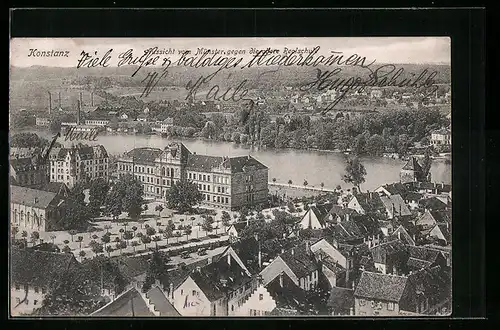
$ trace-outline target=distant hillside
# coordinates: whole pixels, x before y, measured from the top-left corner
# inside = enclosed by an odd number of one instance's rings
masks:
[[[11,107],[30,107],[42,104],[47,105],[47,92],[52,91],[78,89],[78,90],[95,88],[99,81],[105,78],[115,87],[144,87],[143,80],[149,72],[155,71],[160,72],[162,68],[143,68],[134,78],[130,77],[138,67],[132,66],[101,68],[63,68],[36,66],[25,68],[11,67],[10,75],[11,83]],[[247,80],[247,88],[268,91],[276,89],[280,89],[284,86],[297,86],[313,81],[316,75],[316,68],[291,66],[292,67],[255,67],[243,69],[237,68],[223,71],[211,80],[210,87],[216,84],[222,89],[230,87],[235,87],[243,81]],[[216,68],[199,68],[173,67],[168,70],[168,75],[158,83],[157,87],[175,86],[184,88],[189,81],[195,82],[202,76],[206,76],[216,71]],[[450,83],[451,75],[451,69],[449,65],[432,65],[404,64],[396,66],[403,68],[408,78],[412,74],[418,75],[422,70],[437,71],[435,79],[436,83],[445,84]],[[369,72],[365,69],[357,67],[342,67],[342,72],[335,77],[346,78],[352,76],[359,76],[366,79]],[[332,70],[333,68],[324,67],[320,70]]]

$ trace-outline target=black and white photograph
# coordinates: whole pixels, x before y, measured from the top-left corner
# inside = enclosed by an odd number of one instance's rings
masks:
[[[229,38],[14,38],[10,39],[9,154],[9,257],[10,315],[14,317],[291,317],[295,316],[360,317],[444,317],[452,314],[452,168],[451,39],[447,37],[233,37]]]

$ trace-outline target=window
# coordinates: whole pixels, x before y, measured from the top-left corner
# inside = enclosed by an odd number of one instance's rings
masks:
[[[227,205],[229,202],[228,198],[226,196],[225,201]]]
[[[180,294],[183,295],[183,290],[182,288]]]
[[[199,180],[202,180],[202,175],[200,173],[198,176]]]
[[[196,290],[192,290],[192,295],[195,296],[196,294]]]
[[[259,300],[263,300],[263,294],[259,294]]]
[[[226,189],[223,187],[221,187],[221,192],[224,193],[226,192],[224,190]]]
[[[389,311],[393,311],[394,309],[394,303],[392,302],[388,302],[387,308]]]
[[[203,190],[206,190],[206,185],[204,183],[203,187]]]
[[[220,193],[221,192],[221,188],[219,185],[217,188],[217,192]]]
[[[231,305],[231,311],[234,311],[234,305]]]
[[[210,191],[210,185],[207,185],[207,191]]]
[[[192,175],[190,172],[188,175],[189,180],[190,179],[192,179]]]
[[[203,181],[206,181],[206,175],[203,175]]]
[[[217,196],[217,202],[220,203],[220,196]]]
[[[207,176],[207,181],[210,181],[210,175]]]
[[[34,305],[36,306],[38,302],[37,300],[34,300]]]

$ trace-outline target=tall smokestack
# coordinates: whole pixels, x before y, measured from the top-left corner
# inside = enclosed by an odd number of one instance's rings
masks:
[[[80,92],[80,106],[84,105],[83,104],[83,94],[84,93]]]
[[[92,91],[91,93],[91,105],[93,108],[94,104],[94,96],[93,98],[94,93]]]
[[[49,116],[51,113],[52,103],[51,94],[49,90],[48,94],[49,102]]]
[[[81,102],[79,99],[77,102],[77,125],[80,125],[81,109]]]
[[[63,107],[62,106],[61,99],[61,94],[60,90],[58,94],[58,98],[59,108]]]

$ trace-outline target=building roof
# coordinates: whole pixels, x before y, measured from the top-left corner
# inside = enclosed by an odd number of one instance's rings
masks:
[[[425,268],[419,271],[411,273],[408,277],[409,284],[411,284],[415,294],[423,293],[427,296],[433,296],[438,297],[442,295],[451,295],[451,274],[443,269],[439,266],[435,266],[430,268]]]
[[[388,196],[381,196],[380,198],[386,209],[386,210],[390,211],[388,210],[394,211],[394,216],[408,216],[412,214],[406,205],[402,197],[398,194],[394,195]]]
[[[445,135],[451,135],[451,131],[449,129],[443,128],[441,129],[439,129],[432,132],[432,134]]]
[[[402,184],[398,182],[395,183],[382,185],[384,186],[381,187],[388,191],[391,195],[395,195],[398,194],[402,196],[404,199],[404,197],[408,192],[408,190],[405,185]]]
[[[406,246],[399,240],[392,240],[394,241],[385,242],[378,245],[370,249],[374,262],[379,263],[384,263],[383,256],[398,254],[406,251]]]
[[[231,171],[231,173],[236,173],[245,172],[247,167],[254,167],[257,169],[265,169],[268,167],[261,163],[251,156],[247,156],[231,157],[232,158],[224,157],[211,156],[203,155],[191,154],[188,156],[187,167],[188,170],[195,170],[207,172],[211,171],[213,168],[217,168],[221,167]]]
[[[157,148],[144,147],[142,148],[136,148],[126,153],[127,156],[132,158],[134,162],[141,163],[154,163],[155,159],[156,159],[161,155],[163,151],[161,149]]]
[[[66,196],[69,192],[69,189],[64,182],[49,182],[38,188],[40,189],[39,190],[55,193],[62,196]]]
[[[354,308],[355,301],[354,296],[354,290],[347,288],[336,287],[332,287],[330,291],[330,295],[328,301],[326,305],[335,311],[347,311],[351,308]]]
[[[119,269],[122,274],[130,280],[136,277],[146,273],[149,266],[148,262],[145,258],[141,257],[136,257],[119,256],[110,258],[117,264]]]
[[[18,172],[22,172],[35,170],[37,166],[39,166],[36,161],[37,158],[31,157],[24,157],[22,158],[16,158],[10,159],[10,164],[15,171]]]
[[[354,293],[355,297],[359,298],[372,299],[394,302],[400,302],[407,284],[408,278],[394,275],[381,274],[377,273],[364,271],[361,276]]]
[[[53,205],[59,201],[59,198],[56,193],[35,189],[13,185],[10,185],[10,202],[38,208],[45,209],[49,207],[49,205]]]
[[[56,278],[72,267],[78,267],[78,263],[72,254],[58,253],[34,250],[20,249],[13,247],[11,251],[10,267],[11,281],[13,283],[26,284],[42,287],[48,287]]]
[[[69,153],[72,156],[78,155],[81,160],[86,160],[98,158],[107,158],[108,154],[104,146],[102,145],[89,146],[85,145],[76,145],[69,148],[53,148],[50,152],[50,159],[65,159]]]
[[[408,161],[403,167],[402,169],[405,170],[410,170],[418,172],[422,172],[423,171],[421,166],[415,157],[411,157]]]
[[[437,211],[438,210],[443,210],[447,208],[447,204],[435,197],[431,197],[429,198],[422,199],[418,202],[420,206],[426,209]]]
[[[135,287],[133,287],[118,297],[113,301],[99,310],[92,314],[92,316],[155,316],[149,309],[142,297]]]
[[[259,249],[258,242],[253,236],[248,238],[244,239],[230,245],[230,246],[236,253],[245,266],[251,274],[255,274],[260,271],[258,261],[258,257]]]
[[[160,316],[181,316],[179,312],[175,308],[168,300],[163,292],[157,287],[153,287],[146,293],[146,297],[149,298],[151,303],[153,304],[156,311],[160,312]]]
[[[360,205],[366,213],[373,213],[378,211],[382,211],[385,212],[385,207],[381,200],[380,195],[377,193],[369,192],[367,193],[359,193],[354,196]]]
[[[307,296],[305,291],[298,286],[284,273],[283,273],[275,278],[266,285],[267,290],[275,301],[276,305],[276,308],[288,310],[295,311],[299,313],[307,311]],[[282,285],[280,284],[280,275],[281,277]]]
[[[286,251],[279,256],[299,279],[306,276],[318,269],[318,267],[314,259],[313,253],[309,251],[309,254],[307,253],[306,248],[306,244],[302,244]]]
[[[407,264],[408,268],[413,269],[421,269],[429,267],[433,264],[429,261],[418,259],[411,257],[408,260]]]

